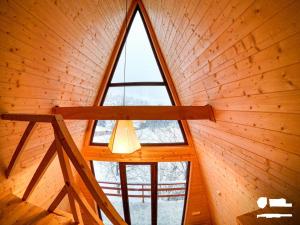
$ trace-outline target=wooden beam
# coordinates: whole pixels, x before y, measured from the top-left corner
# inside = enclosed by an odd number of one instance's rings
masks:
[[[209,104],[205,106],[103,106],[81,107],[57,107],[53,108],[53,113],[62,115],[64,119],[87,120],[196,120],[205,119],[214,120],[212,108]]]
[[[64,186],[57,196],[51,204],[48,209],[48,213],[49,211],[50,213],[54,211],[60,203],[67,193],[67,188],[65,184]]]
[[[194,150],[191,146],[185,145],[163,146],[142,146],[141,150],[135,152],[130,154],[112,154],[108,147],[108,146],[91,145],[84,147],[83,155],[86,160],[110,161],[123,162],[147,162],[152,161],[150,162],[173,161],[188,161],[194,158]]]
[[[32,134],[35,127],[36,127],[36,123],[34,122],[29,122],[29,123],[23,135],[22,136],[20,141],[13,155],[6,171],[5,171],[7,178],[11,175],[12,172],[20,157],[29,139],[31,134]]]
[[[60,141],[55,133],[55,139],[56,147],[63,175],[66,185],[74,185],[75,182],[74,181],[71,166],[69,160],[69,159],[63,150]],[[69,192],[68,195],[71,211],[73,215],[75,223],[83,224],[83,220],[82,219],[80,210],[79,206],[75,201],[73,197]]]
[[[54,120],[54,115],[48,114],[27,114],[9,113],[3,113],[5,114],[1,114],[1,119],[4,120],[22,121],[39,122],[52,122],[53,118]]]
[[[72,195],[74,199],[78,202],[81,208],[88,214],[93,221],[97,224],[103,225],[103,223],[100,219],[99,217],[91,207],[79,190],[74,186],[71,185],[66,187],[68,187],[68,193]]]
[[[86,186],[99,206],[106,215],[111,222],[115,225],[125,225],[126,223],[118,213],[113,206],[97,182],[95,178],[82,155],[78,149],[71,136],[63,120],[62,116],[56,115],[54,120],[52,124],[54,128],[58,138],[64,149],[66,153],[72,162],[75,168],[81,177]]]
[[[24,193],[22,200],[24,201],[27,200],[30,195],[31,194],[41,178],[51,163],[55,157],[56,155],[56,145],[54,140],[53,142],[46,153],[44,157],[39,165],[32,178]]]

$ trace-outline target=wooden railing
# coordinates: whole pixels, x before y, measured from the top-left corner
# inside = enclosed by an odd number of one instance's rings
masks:
[[[29,123],[13,155],[6,172],[6,176],[9,177],[18,161],[25,146],[37,123],[42,122],[51,123],[54,131],[55,138],[49,149],[40,163],[23,195],[23,201],[27,200],[36,187],[39,181],[49,166],[57,153],[59,160],[65,183],[63,187],[47,210],[52,213],[65,196],[68,195],[71,209],[75,223],[83,224],[80,210],[82,210],[97,224],[103,224],[99,217],[89,204],[75,183],[71,166],[71,162],[82,179],[87,188],[100,208],[111,222],[116,225],[123,225],[127,224],[120,216],[106,196],[93,175],[91,170],[78,149],[67,128],[62,116],[60,115],[47,115],[25,114],[2,114],[1,119],[5,120],[24,121],[28,121]]]
[[[179,182],[177,183],[166,183],[158,184],[158,190],[157,188],[158,193],[158,197],[164,198],[179,197],[185,197],[186,185],[187,184],[183,182]],[[128,197],[140,198],[144,201],[145,198],[151,198],[151,194],[145,194],[145,192],[150,192],[151,190],[151,184],[143,183],[127,183],[128,188],[127,189],[128,191],[135,192],[140,192],[137,194],[128,194]],[[122,197],[121,190],[122,192],[121,183],[115,182],[110,182],[98,181],[98,182],[103,190],[107,196],[113,196]],[[169,193],[163,194],[159,194],[161,192],[173,192],[176,191],[184,191],[184,193],[180,194]],[[105,190],[110,190],[118,192],[116,193],[105,192]],[[177,186],[175,187],[163,187],[165,186]],[[109,185],[115,185],[113,186],[107,186]],[[134,186],[136,187],[131,187]]]

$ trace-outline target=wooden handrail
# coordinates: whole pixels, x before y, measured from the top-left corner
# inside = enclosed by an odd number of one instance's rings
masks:
[[[90,169],[87,164],[82,155],[79,151],[68,130],[65,124],[61,115],[55,115],[55,120],[51,123],[66,153],[73,164],[75,168],[81,177],[84,183],[87,187],[96,202],[101,209],[106,215],[110,221],[114,224],[127,224],[118,213],[110,202],[105,194],[101,188],[98,184]]]
[[[175,183],[159,183],[158,186],[171,185],[184,185],[187,183],[185,182],[177,182]],[[146,185],[151,186],[151,184],[149,183],[127,183],[128,187],[130,185]],[[100,185],[100,183],[103,184],[121,184],[118,182],[113,182],[101,181],[97,181]]]
[[[174,197],[184,197],[187,195],[183,194],[175,194],[171,195],[158,195],[158,197],[162,198],[167,197],[165,198]],[[146,194],[139,195],[135,195],[129,194],[128,197],[141,198],[151,198],[151,195],[144,195]],[[122,194],[117,194],[108,193],[106,194],[107,196],[122,197]]]
[[[49,114],[44,115],[32,114],[1,114],[1,119],[5,120],[24,121],[29,121],[29,124],[25,131],[9,164],[6,174],[8,176],[11,174],[37,122],[44,122],[51,123],[54,130],[55,138],[49,149],[42,160],[24,193],[23,200],[27,199],[33,191],[36,186],[57,153],[58,153],[61,168],[63,173],[65,184],[62,189],[48,209],[49,212],[53,212],[65,195],[68,195],[70,202],[71,209],[75,222],[79,224],[83,224],[81,216],[80,209],[84,210],[91,219],[97,224],[102,225],[103,223],[100,219],[97,214],[89,205],[81,192],[76,186],[71,168],[70,161],[82,179],[87,188],[100,208],[106,215],[109,220],[115,225],[125,225],[127,224],[118,213],[109,200],[99,185],[91,171],[87,163],[81,154],[67,128],[62,116]]]
[[[129,191],[133,191],[142,192],[142,194],[131,194],[127,196],[130,197],[143,198],[151,197],[151,195],[145,195],[144,192],[147,191],[151,191],[151,188],[149,187],[144,187],[147,186],[151,186],[151,184],[147,183],[138,183],[140,184],[132,183],[127,183],[127,186],[133,185],[138,186],[143,186],[140,188],[134,188],[128,187],[127,190]],[[117,187],[103,186],[100,184],[113,184],[118,186],[122,185],[120,183],[116,182],[99,182],[98,180],[98,182],[103,190],[111,190],[120,191],[122,190],[121,187]],[[157,190],[158,192],[163,191],[185,191],[186,189],[186,187],[161,188],[158,187]],[[158,194],[158,197],[183,197],[186,195],[184,194]],[[105,193],[108,196],[117,196],[121,197],[122,195],[123,194]],[[172,185],[176,185],[176,186],[181,185],[186,185],[186,183],[173,183]],[[168,184],[157,184],[159,185],[157,186],[171,185],[169,182]]]

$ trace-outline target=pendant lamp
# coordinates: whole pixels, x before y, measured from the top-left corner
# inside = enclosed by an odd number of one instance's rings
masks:
[[[135,129],[131,120],[117,120],[112,133],[109,144],[108,146],[112,153],[119,153],[128,154],[140,149],[141,147],[136,134]],[[124,50],[125,55],[124,66],[124,82],[125,84],[126,62],[126,43],[125,41]],[[126,1],[126,13],[125,17],[126,23],[126,31],[127,29],[127,0]],[[123,106],[125,106],[125,87],[124,85],[123,102]]]
[[[140,149],[142,147],[141,146],[138,140],[133,124],[131,120],[117,120],[116,123],[112,133],[108,148],[113,152],[111,153],[123,153],[128,154]]]

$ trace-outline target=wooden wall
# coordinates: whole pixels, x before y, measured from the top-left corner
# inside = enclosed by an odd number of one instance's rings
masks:
[[[300,2],[296,0],[201,0],[167,0],[161,1],[143,0],[164,54],[181,101],[183,105],[202,105],[208,103],[214,106],[217,123],[203,121],[191,122],[190,126],[200,162],[200,168],[203,172],[214,224],[234,224],[236,216],[256,209],[256,200],[258,196],[285,197],[299,206],[300,174],[300,130],[300,94],[299,90],[300,82],[300,26]],[[98,90],[106,64],[124,17],[125,1],[95,1],[81,0],[77,1],[49,0],[42,1],[26,0],[22,1],[12,0],[7,1],[1,0],[0,8],[0,112],[49,113],[52,106],[92,105]],[[26,124],[0,121],[0,191],[12,191],[17,194],[21,195],[33,172],[53,138],[51,128],[46,125],[39,125],[25,152],[14,176],[7,181],[3,173],[7,165]],[[56,159],[38,188],[31,201],[40,205],[46,207],[61,186],[62,179]],[[68,124],[78,145],[81,146],[86,126],[85,122],[74,122]]]
[[[72,1],[55,0],[39,1],[30,0],[20,1],[14,0],[6,1],[2,0],[0,4],[0,94],[0,112],[41,113],[51,113],[51,108],[56,105],[65,106],[93,105],[101,83],[103,74],[125,15],[124,14],[125,1],[92,1],[88,0]],[[20,122],[10,122],[0,121],[0,192],[11,191],[21,197],[37,166],[53,139],[53,135],[51,127],[45,124],[40,124],[35,131],[16,169],[16,173],[9,179],[5,178],[4,173],[14,150],[27,124]],[[188,202],[187,211],[188,218],[187,224],[196,224],[200,221],[208,224],[210,220],[205,192],[194,150],[182,151],[177,156],[173,149],[166,154],[153,154],[142,159],[150,161],[159,155],[162,161],[175,160],[192,160],[190,195]],[[47,207],[58,192],[62,185],[63,181],[57,158],[55,159],[29,201],[43,207]],[[86,129],[86,122],[73,121],[67,124],[78,146],[81,147]],[[61,208],[67,209],[69,204],[65,201]]]
[[[125,15],[124,11],[125,1],[93,1],[81,0],[77,1],[51,0],[40,1],[30,0],[19,1],[15,0],[0,0],[0,112],[43,113],[50,113],[54,105],[69,106],[92,105],[98,90],[100,82],[115,40]],[[27,124],[20,122],[8,122],[0,121],[0,192],[11,191],[21,196],[39,162],[53,139],[53,133],[50,126],[43,124],[39,125],[27,146],[20,162],[17,167],[16,174],[10,179],[4,178],[4,172],[15,148]],[[47,207],[62,185],[62,177],[56,158],[30,200],[40,206]],[[68,124],[73,137],[80,148],[81,147],[86,126],[86,122],[73,121]]]
[[[217,122],[200,121],[189,123],[197,150],[207,189],[214,224],[223,225],[233,225],[237,216],[257,208],[256,201],[259,196],[276,197],[285,197],[297,207],[300,203],[300,113],[300,31],[300,1],[294,0],[213,0],[159,1],[143,0],[146,6],[178,92],[182,105],[201,105],[209,103],[213,106]]]

